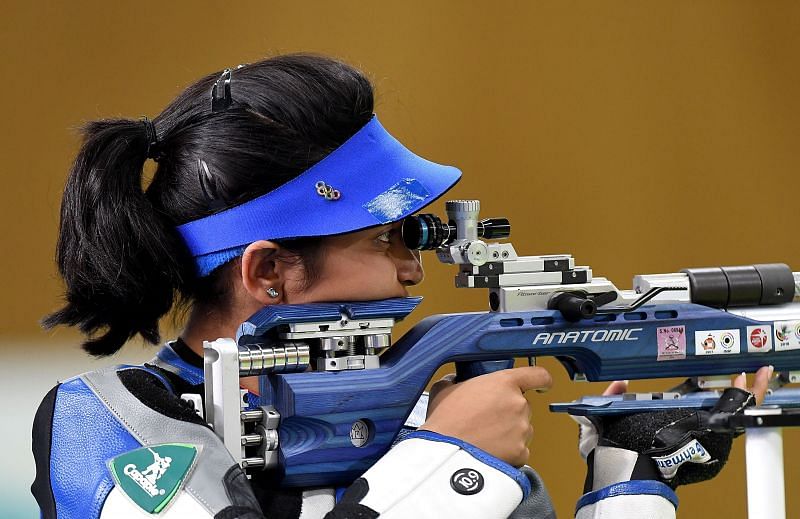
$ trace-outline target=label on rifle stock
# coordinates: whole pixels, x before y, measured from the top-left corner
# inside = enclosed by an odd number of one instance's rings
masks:
[[[755,326],[747,326],[746,337],[748,348],[748,353],[757,353],[768,352],[772,350],[772,326],[768,325],[759,325]]]
[[[775,351],[782,351],[800,349],[800,320],[793,320],[791,321],[775,321]]]
[[[695,356],[715,355],[738,354],[741,352],[740,329],[728,329],[726,330],[717,330],[695,331]]]
[[[686,334],[684,325],[678,326],[657,327],[658,361],[680,360],[686,358]]]

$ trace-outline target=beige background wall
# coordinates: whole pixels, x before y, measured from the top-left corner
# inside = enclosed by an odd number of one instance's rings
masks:
[[[0,367],[4,410],[3,440],[13,455],[2,462],[7,481],[0,499],[14,517],[36,517],[26,490],[32,476],[27,435],[34,405],[57,379],[97,366],[75,350],[76,336],[66,329],[45,335],[36,320],[56,306],[60,290],[52,263],[61,187],[78,142],[72,129],[90,118],[155,116],[180,90],[204,73],[283,52],[312,51],[338,56],[366,70],[375,81],[380,119],[396,136],[424,157],[459,165],[466,175],[451,197],[481,198],[486,215],[506,215],[514,225],[513,242],[521,254],[569,253],[626,289],[635,273],[672,272],[684,267],[783,261],[800,271],[800,243],[796,231],[800,185],[798,178],[800,7],[796,2],[719,1],[387,2],[142,2],[112,3],[95,1],[51,3],[5,2],[0,24],[3,81],[0,104],[3,119],[0,233],[4,252],[1,257],[0,340],[6,356]],[[579,493],[584,470],[575,450],[574,426],[566,417],[549,415],[545,404],[599,391],[601,386],[572,384],[555,362],[544,363],[554,371],[557,385],[549,394],[532,396],[537,434],[530,461],[547,480],[561,516],[568,517]],[[743,442],[738,441],[730,468],[713,482],[681,489],[681,517],[745,517]],[[428,280],[414,292],[427,297],[418,314],[484,309],[485,295],[452,289],[452,271],[428,259]],[[796,431],[786,434],[787,486],[795,489],[800,479]],[[142,358],[150,354],[133,343],[122,357]],[[638,389],[663,388],[668,382],[636,383]],[[800,506],[795,493],[786,496],[791,510]]]

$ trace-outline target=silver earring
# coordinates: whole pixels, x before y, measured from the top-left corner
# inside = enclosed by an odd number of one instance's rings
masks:
[[[276,298],[280,295],[279,294],[274,288],[270,287],[271,288],[268,288],[266,292],[272,298]]]

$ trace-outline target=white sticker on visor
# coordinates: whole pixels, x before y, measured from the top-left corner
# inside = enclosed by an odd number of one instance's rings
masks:
[[[428,199],[431,195],[422,183],[415,179],[406,178],[398,182],[382,193],[363,205],[366,210],[375,217],[383,224],[389,223],[397,220],[406,214],[413,207]]]

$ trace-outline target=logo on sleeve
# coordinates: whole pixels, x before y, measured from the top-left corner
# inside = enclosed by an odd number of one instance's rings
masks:
[[[451,477],[450,483],[452,488],[458,493],[464,495],[471,495],[476,494],[482,490],[484,486],[484,478],[476,469],[462,468],[455,472]]]
[[[197,449],[194,445],[172,443],[145,447],[128,452],[114,458],[109,463],[109,468],[116,484],[131,500],[148,513],[157,514],[163,510],[182,486],[197,456]]]
[[[705,464],[711,461],[711,456],[698,440],[694,439],[674,452],[665,456],[658,457],[654,456],[652,457],[659,469],[665,479],[669,480],[675,477],[680,466],[687,462],[699,464]]]

